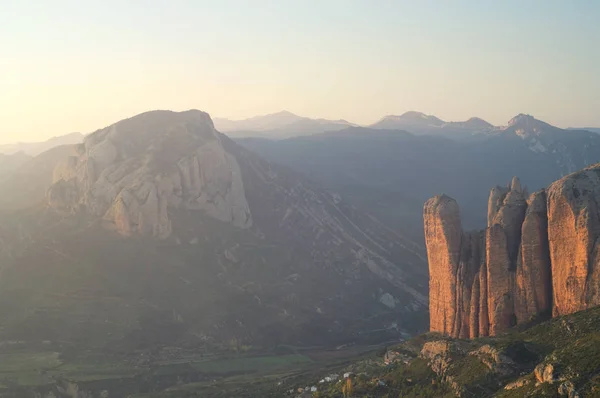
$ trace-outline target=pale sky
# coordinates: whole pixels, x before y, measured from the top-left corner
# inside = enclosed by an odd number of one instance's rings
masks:
[[[600,126],[600,0],[474,0],[470,1],[384,0],[154,0],[0,0],[0,143],[38,140],[75,131],[86,133],[151,109],[185,110],[193,108],[207,111],[214,117],[242,118],[285,110],[305,116],[348,120],[366,125],[385,115],[417,110],[448,120],[463,120],[475,115],[501,125],[517,113],[527,113],[558,126]]]

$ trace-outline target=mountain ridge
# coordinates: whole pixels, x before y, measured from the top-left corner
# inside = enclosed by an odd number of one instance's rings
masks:
[[[504,126],[483,134],[477,134],[461,140],[452,139],[445,135],[418,135],[398,130],[382,130],[359,127],[328,133],[277,141],[239,139],[241,144],[272,161],[289,166],[331,187],[371,211],[397,229],[402,231],[413,229],[416,240],[422,239],[422,204],[429,198],[441,192],[447,193],[472,211],[463,215],[463,222],[466,229],[480,228],[486,225],[487,203],[490,181],[507,181],[517,174],[531,190],[539,190],[559,178],[596,162],[600,157],[600,136],[591,132],[565,130],[554,127],[529,136],[517,135],[517,128]]]
[[[79,143],[84,139],[84,134],[78,133],[72,133],[60,136],[56,136],[40,142],[23,142],[12,144],[8,144],[0,145],[0,153],[7,154],[14,154],[20,152],[22,152],[30,156],[36,156],[46,151],[58,146],[74,144]]]

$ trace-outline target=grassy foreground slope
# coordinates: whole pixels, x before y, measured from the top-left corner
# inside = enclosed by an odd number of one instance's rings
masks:
[[[318,397],[322,398],[355,397],[516,397],[600,397],[600,307],[571,315],[529,325],[500,336],[469,340],[448,339],[434,334],[423,335],[388,349],[387,356],[392,362],[386,365],[382,356],[364,358],[336,371],[340,380],[321,382],[329,373],[308,372],[301,376],[271,380],[251,380],[241,387],[246,397]],[[205,396],[189,387],[152,396],[176,398]],[[342,378],[345,372],[352,372],[351,383]],[[307,386],[315,386],[317,391],[304,392]],[[348,384],[352,385],[348,395]]]

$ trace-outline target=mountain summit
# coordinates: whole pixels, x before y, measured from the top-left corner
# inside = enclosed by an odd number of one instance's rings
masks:
[[[542,134],[546,132],[554,131],[565,131],[547,123],[537,119],[530,115],[524,114],[519,114],[508,121],[507,129],[511,129],[516,132],[518,136],[524,137],[528,137],[534,135],[538,135]]]
[[[408,111],[401,115],[388,115],[384,117],[379,121],[370,127],[381,128],[392,128],[400,126],[440,126],[444,124],[442,120],[434,116],[415,111]]]
[[[120,122],[91,134],[78,149],[79,156],[70,158],[57,167],[54,174],[55,182],[48,194],[49,204],[62,208],[83,205],[92,213],[112,222],[121,233],[128,235],[134,232],[161,238],[171,236],[171,221],[168,214],[168,208],[182,208],[202,211],[215,218],[232,224],[237,227],[246,228],[253,224],[245,196],[239,165],[233,156],[224,150],[220,135],[216,131],[208,114],[195,110],[179,113],[164,111],[149,112]]]

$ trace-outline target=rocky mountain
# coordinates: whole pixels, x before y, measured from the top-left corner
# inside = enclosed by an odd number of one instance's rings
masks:
[[[539,317],[565,315],[600,305],[599,274],[597,267],[598,237],[599,233],[597,201],[600,196],[600,164],[561,178],[544,190],[528,195],[516,177],[508,188],[496,187],[491,190],[488,205],[488,226],[485,230],[466,233],[462,230],[458,204],[446,195],[433,197],[424,206],[425,233],[430,271],[430,325],[432,331],[455,337],[468,338],[498,334],[517,324],[523,324]]]
[[[215,128],[233,138],[248,137],[258,137],[274,139],[283,139],[298,136],[304,136],[331,131],[338,131],[353,125],[353,124],[343,120],[312,119],[305,117],[298,116],[287,111],[282,111],[277,113],[263,116],[258,116],[243,120],[232,120],[220,118],[214,118]]]
[[[42,142],[18,143],[12,144],[0,145],[0,154],[16,154],[14,153],[22,152],[30,156],[36,156],[46,151],[58,146],[77,144],[82,142],[84,137],[81,133],[73,133],[65,135],[54,137]]]
[[[427,115],[420,112],[410,111],[400,115],[388,115],[369,127],[374,129],[401,130],[405,130],[416,135],[437,135],[444,136],[451,139],[462,139],[471,137],[475,135],[492,131],[494,126],[487,122],[479,118],[474,117],[462,122],[446,122],[432,115]]]
[[[217,346],[233,339],[248,344],[318,344],[383,338],[405,331],[417,331],[425,326],[424,309],[427,305],[426,268],[420,247],[352,206],[346,199],[311,182],[292,170],[266,161],[216,131],[208,114],[198,111],[177,112],[155,111],[132,117],[90,134],[82,144],[65,148],[63,160],[52,170],[39,170],[28,177],[29,181],[50,181],[47,195],[37,204],[1,213],[0,232],[0,338],[33,341],[61,341],[91,349],[128,350],[165,343],[172,345],[196,344]],[[16,177],[1,189],[6,196],[28,192],[18,185],[24,179]],[[53,163],[55,153],[46,153],[32,160],[40,165]]]
[[[508,181],[517,174],[523,183],[535,191],[545,187],[557,179],[600,160],[600,136],[590,132],[559,129],[525,115],[519,115],[504,127],[460,141],[451,140],[443,136],[420,136],[397,130],[383,130],[353,127],[341,131],[277,141],[243,139],[238,142],[266,158],[291,167],[331,187],[361,206],[368,209],[395,229],[422,240],[422,202],[441,192],[445,192],[471,211],[462,214],[463,227],[467,229],[481,228],[487,225],[486,215],[490,181]]]

